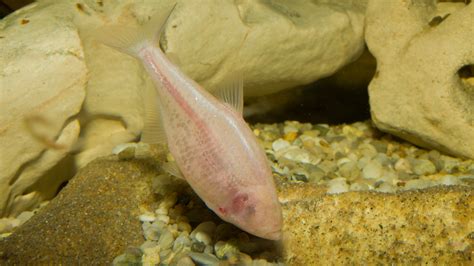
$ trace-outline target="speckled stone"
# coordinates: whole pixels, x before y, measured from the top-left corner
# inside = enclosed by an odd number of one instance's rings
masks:
[[[474,195],[472,187],[434,187],[423,190],[408,191],[391,194],[372,192],[351,192],[335,195],[327,195],[317,186],[306,184],[284,185],[280,194],[285,196],[283,207],[284,221],[284,238],[283,242],[284,261],[289,265],[320,265],[330,261],[336,265],[365,264],[426,264],[466,265],[472,262],[474,243]]]
[[[107,159],[99,159],[91,163],[79,172],[59,194],[59,195],[7,238],[0,240],[0,265],[58,264],[69,265],[110,265],[116,256],[120,255],[128,246],[138,246],[143,242],[142,229],[138,217],[141,213],[139,206],[144,203],[154,201],[151,185],[151,178],[156,172],[156,166],[145,161],[138,160],[118,161],[112,156]]]

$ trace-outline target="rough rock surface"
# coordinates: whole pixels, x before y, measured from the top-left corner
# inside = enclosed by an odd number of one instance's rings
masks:
[[[0,145],[1,149],[0,160],[0,217],[18,214],[22,211],[36,207],[43,200],[54,196],[59,185],[70,176],[51,173],[57,163],[66,159],[68,149],[50,149],[44,144],[43,140],[52,140],[54,145],[71,146],[78,138],[80,127],[76,116],[80,109],[85,96],[85,85],[87,81],[87,71],[80,39],[77,31],[70,18],[54,5],[32,5],[11,15],[0,23],[0,45],[1,49],[0,62]],[[50,13],[58,13],[52,17]]]
[[[294,184],[283,188],[280,195],[284,195],[283,211],[285,219],[283,248],[285,261],[290,265],[317,265],[329,261],[339,265],[354,264],[452,264],[461,265],[472,262],[474,245],[474,196],[472,187],[435,187],[427,189],[401,192],[396,194],[369,192],[351,192],[334,195],[325,195],[323,190],[315,186]]]
[[[109,154],[114,145],[139,138],[143,125],[143,99],[153,87],[148,77],[136,60],[86,38],[88,31],[104,24],[136,25],[143,22],[171,1],[133,1],[129,0],[111,1],[64,1],[42,0],[12,14],[0,21],[0,41],[6,52],[0,56],[0,65],[4,65],[0,76],[2,109],[0,119],[0,141],[2,149],[2,165],[0,172],[0,217],[14,216],[37,205],[42,200],[51,198],[61,183],[74,174],[74,169],[82,167],[95,158]],[[161,45],[167,53],[176,54],[184,71],[207,88],[214,88],[227,73],[240,69],[245,75],[246,95],[259,95],[310,82],[331,74],[357,57],[363,50],[363,17],[366,1],[330,1],[322,3],[311,1],[286,2],[201,0],[203,1],[179,1],[170,18],[161,40]],[[34,113],[41,125],[49,123],[46,140],[54,140],[70,148],[80,135],[78,154],[66,156],[67,149],[49,150],[23,127],[26,113]],[[60,169],[72,169],[65,172]]]
[[[326,187],[313,184],[294,184],[284,183],[279,185],[279,196],[284,210],[284,237],[281,253],[284,262],[290,265],[316,265],[329,260],[339,264],[380,263],[384,264],[395,263],[409,264],[418,263],[467,263],[472,260],[474,221],[474,199],[472,187],[440,187],[392,194],[368,192],[352,192],[333,195],[325,195]],[[129,246],[139,246],[143,241],[139,219],[140,206],[157,206],[152,195],[151,175],[157,174],[156,160],[132,159],[118,162],[113,158],[95,160],[81,171],[59,195],[47,206],[6,239],[0,242],[0,264],[27,264],[31,261],[91,264],[108,264]]]
[[[90,265],[101,265],[110,264],[112,260],[129,246],[139,245],[143,240],[141,233],[141,225],[137,217],[140,213],[140,205],[153,203],[154,197],[151,190],[151,177],[157,170],[145,161],[136,160],[125,163],[112,160],[99,160],[91,163],[79,172],[61,192],[57,197],[10,236],[0,242],[0,264],[17,265],[37,264]]]
[[[369,87],[370,102],[372,117],[377,127],[421,146],[438,149],[454,155],[474,158],[474,82],[467,82],[473,77],[474,51],[473,41],[474,31],[474,5],[461,3],[441,3],[436,5],[430,0],[409,2],[401,0],[391,0],[389,1],[370,1],[367,12],[366,25],[366,41],[370,51],[377,58],[377,71]],[[470,74],[464,77],[463,71],[471,69]]]

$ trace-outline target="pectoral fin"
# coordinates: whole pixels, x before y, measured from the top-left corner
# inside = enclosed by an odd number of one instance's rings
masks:
[[[229,105],[236,110],[239,114],[243,114],[243,83],[242,74],[239,72],[225,78],[221,83],[216,89],[211,92],[217,98],[221,100],[225,103]]]
[[[174,161],[169,161],[171,162],[166,162],[162,164],[162,169],[171,175],[172,175],[176,177],[184,179],[184,177],[180,170],[178,166]]]

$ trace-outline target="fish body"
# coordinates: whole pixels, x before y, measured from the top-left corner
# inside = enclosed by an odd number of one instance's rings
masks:
[[[256,236],[273,240],[277,240],[281,238],[282,216],[271,171],[264,152],[253,133],[244,120],[241,113],[229,104],[219,100],[187,76],[175,65],[170,61],[152,39],[144,36],[131,41],[118,43],[111,45],[126,50],[141,61],[156,86],[158,107],[168,147],[176,162],[182,175],[198,195],[219,217]],[[163,26],[155,23],[155,28]]]

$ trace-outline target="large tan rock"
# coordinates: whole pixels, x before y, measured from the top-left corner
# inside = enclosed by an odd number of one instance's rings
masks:
[[[73,175],[75,171],[95,158],[109,154],[115,145],[138,139],[143,127],[143,99],[153,87],[147,75],[136,60],[87,38],[89,31],[105,24],[135,25],[143,22],[172,1],[133,1],[129,0],[111,1],[68,0],[62,1],[44,0],[27,7],[3,19],[0,25],[0,42],[2,49],[0,60],[2,67],[0,78],[1,90],[0,142],[2,148],[0,174],[0,216],[14,216],[37,205],[41,200],[52,197],[61,183]],[[207,88],[214,88],[228,72],[239,70],[244,71],[247,96],[256,96],[307,83],[329,75],[356,58],[363,50],[363,17],[366,1],[332,1],[316,4],[312,1],[280,2],[200,0],[196,1],[179,1],[169,20],[161,40],[161,45],[167,53],[176,53],[184,71]],[[23,121],[30,112],[38,116],[31,121],[41,125],[49,123],[46,139],[38,142],[25,127]],[[65,149],[49,149],[44,143],[53,140],[61,143]],[[76,152],[67,157],[67,151],[76,143],[80,143]]]
[[[1,149],[0,160],[0,216],[17,214],[23,210],[35,207],[40,201],[54,196],[59,185],[69,177],[49,172],[60,161],[66,158],[68,149],[50,149],[39,139],[56,141],[55,145],[70,146],[77,141],[80,130],[77,116],[85,96],[85,85],[87,81],[87,70],[78,33],[70,18],[54,5],[38,5],[34,4],[11,15],[0,22],[0,45],[1,49],[0,64],[0,145]]]
[[[395,194],[371,192],[351,192],[334,195],[325,195],[325,189],[307,184],[288,184],[280,190],[280,200],[283,201],[284,229],[283,247],[284,261],[289,265],[321,265],[330,261],[335,265],[369,264],[400,264],[404,265],[421,264],[440,264],[465,265],[472,263],[474,219],[474,196],[472,187],[440,186],[427,189],[401,192]]]
[[[474,82],[469,81],[473,75],[471,70],[470,77],[462,73],[473,68],[474,56],[474,7],[472,3],[466,6],[462,3],[441,3],[437,5],[431,0],[409,2],[401,0],[379,1],[375,0],[369,2],[366,21],[366,40],[368,47],[377,60],[377,71],[369,87],[370,102],[372,117],[377,127],[421,146],[438,149],[455,155],[474,158]]]

